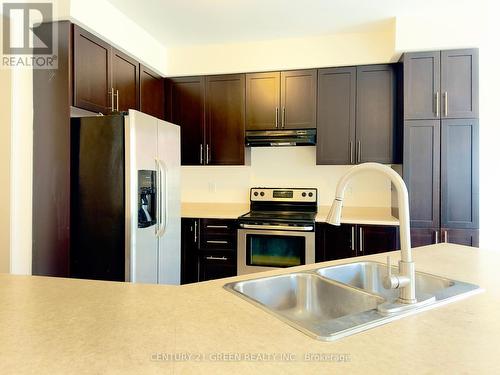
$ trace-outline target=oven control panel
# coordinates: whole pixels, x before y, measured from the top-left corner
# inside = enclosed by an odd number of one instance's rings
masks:
[[[313,203],[317,202],[317,188],[251,188],[250,193],[250,201],[269,202],[308,202]]]

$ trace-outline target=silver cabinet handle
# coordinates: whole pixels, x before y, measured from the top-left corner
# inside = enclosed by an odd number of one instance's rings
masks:
[[[213,256],[206,256],[205,259],[208,260],[216,260],[227,261],[228,259],[227,257],[223,256],[219,257]]]
[[[448,94],[446,90],[444,93],[444,116],[447,117],[448,115]]]
[[[116,111],[119,111],[119,90],[116,90]]]
[[[278,122],[279,124],[279,109],[277,106],[275,109],[275,127],[277,128],[279,127]]]
[[[359,140],[357,143],[357,163],[360,163],[361,161],[361,143]]]
[[[354,164],[353,159],[353,143],[351,140],[349,143],[349,150],[350,164]]]
[[[197,243],[198,235],[197,220],[195,220],[194,223],[194,243]]]
[[[205,163],[208,164],[209,164],[210,158],[210,153],[209,146],[210,145],[206,144],[206,158]]]
[[[203,165],[203,144],[200,144],[200,164]]]
[[[448,232],[446,229],[444,232],[444,243],[448,243]]]
[[[281,127],[284,128],[285,128],[285,107],[282,107],[282,116]]]
[[[354,254],[355,252],[355,229],[353,225],[351,228],[351,249]]]
[[[206,242],[210,244],[227,244],[230,243],[226,240],[207,240]]]
[[[440,115],[439,101],[440,99],[439,91],[436,91],[435,96],[435,107],[436,117],[439,117]]]
[[[112,87],[110,92],[107,93],[110,94],[111,98],[111,108],[110,106],[112,113],[114,110],[114,96],[115,96],[114,92],[114,88]]]
[[[440,232],[436,230],[435,233],[435,237],[434,242],[436,245],[439,241],[439,237],[438,239],[439,233]]]
[[[359,247],[360,253],[362,253],[364,252],[363,235],[363,229],[361,226],[359,229]]]
[[[206,228],[219,229],[228,229],[228,226],[226,225],[207,225]]]

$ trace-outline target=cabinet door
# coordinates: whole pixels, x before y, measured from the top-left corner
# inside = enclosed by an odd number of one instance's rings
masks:
[[[357,66],[357,90],[356,119],[357,163],[368,162],[391,163],[395,161],[396,151],[395,142],[397,141],[396,130],[396,118],[395,114],[396,106],[396,84],[394,67],[390,65]]]
[[[460,50],[450,50],[441,52],[441,91],[443,100],[442,113],[442,118],[478,118],[478,49],[462,49]]]
[[[441,237],[439,228],[411,228],[411,248],[430,245],[439,243]]]
[[[390,226],[359,225],[357,228],[358,230],[358,256],[374,254],[384,252],[399,250],[399,232],[398,227]]]
[[[200,234],[199,229],[199,219],[182,218],[181,223],[181,284],[185,284],[189,283],[198,282],[198,257],[197,250],[198,252]]]
[[[73,84],[74,88],[74,106],[91,111],[105,114],[110,112],[111,103],[110,99],[111,85],[111,48],[108,44],[86,31],[75,25],[74,30],[74,80]]]
[[[281,127],[285,129],[299,129],[316,128],[316,112],[317,90],[317,70],[303,70],[299,71],[286,71],[281,73]]]
[[[115,91],[115,109],[118,111],[127,111],[130,109],[139,109],[139,63],[117,49],[112,49],[112,87]]]
[[[347,258],[356,256],[355,245],[355,225],[347,225],[335,226],[327,224],[323,224],[322,237],[324,261]]]
[[[206,94],[207,101],[206,124],[207,145],[206,154],[206,164],[217,165],[241,165],[245,164],[245,146],[244,142],[245,122],[245,77],[242,73],[235,75],[229,75],[211,76],[207,77],[207,83]]]
[[[140,67],[140,111],[161,119],[165,118],[164,79],[148,68],[141,64]]]
[[[432,119],[440,117],[439,105],[440,95],[440,51],[428,52],[406,53],[403,58],[404,70],[404,117],[406,120],[411,119]]]
[[[471,229],[456,229],[442,228],[442,242],[462,245],[475,247],[479,247],[479,230],[475,229],[469,230]]]
[[[187,77],[171,79],[169,82],[168,98],[169,106],[168,120],[175,124],[179,125],[181,129],[181,165],[200,165],[204,163],[204,115],[205,81],[204,77],[197,77]]]
[[[246,130],[274,130],[278,128],[280,123],[280,72],[267,72],[263,73],[246,74]]]
[[[410,121],[405,121],[404,128],[403,176],[409,192],[410,213],[411,227],[435,228],[440,226],[440,124],[440,120],[414,120]]]
[[[316,164],[346,165],[354,163],[355,121],[356,83],[356,67],[347,67],[345,68],[319,69],[318,74],[317,142],[317,155]]]
[[[199,259],[199,281],[205,281],[228,277],[236,276],[237,271],[236,268],[236,261],[233,255],[221,252],[210,254],[200,254]]]
[[[479,125],[477,119],[456,119],[454,120],[442,120],[441,137],[441,227],[445,228],[468,229],[479,229],[479,217],[478,160],[478,147]]]

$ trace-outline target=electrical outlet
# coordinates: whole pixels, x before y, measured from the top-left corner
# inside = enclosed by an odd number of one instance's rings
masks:
[[[209,192],[214,193],[218,192],[217,191],[217,184],[214,182],[210,182],[209,185]]]

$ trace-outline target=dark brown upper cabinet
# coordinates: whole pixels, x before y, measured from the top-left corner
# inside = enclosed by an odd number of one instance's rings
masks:
[[[441,52],[441,90],[443,101],[441,113],[443,118],[478,118],[478,49],[462,49],[460,50],[450,50]]]
[[[404,119],[434,119],[440,117],[440,110],[439,106],[440,100],[440,51],[426,52],[407,53],[403,55],[404,73]]]
[[[273,72],[246,74],[246,130],[305,129],[316,127],[317,76],[317,69],[308,70]]]
[[[356,67],[346,67],[344,68],[336,68],[322,69],[318,70],[318,96],[317,119],[317,164],[333,164],[346,165],[355,163],[355,134],[356,124],[355,119],[356,105]]]
[[[114,93],[114,107],[116,111],[127,111],[130,109],[139,109],[139,92],[140,88],[139,77],[139,63],[122,52],[113,48],[112,51],[112,86]]]
[[[273,130],[277,129],[281,126],[280,117],[280,72],[269,72],[267,73],[260,73],[246,74],[246,130]]]
[[[282,128],[287,129],[299,129],[316,128],[316,113],[317,91],[317,70],[285,71],[281,73],[281,120]]]
[[[396,113],[396,74],[394,64],[357,66],[356,111],[356,163],[366,162],[395,163],[398,157],[398,148],[395,144],[398,140],[398,128]]]
[[[172,78],[167,81],[167,119],[181,127],[181,165],[241,165],[245,164],[244,128],[245,124],[245,75],[241,74],[225,75]]]
[[[366,162],[397,163],[400,157],[401,133],[400,124],[396,115],[397,105],[397,71],[393,64],[321,69],[318,74],[318,104],[317,108],[318,118],[317,141],[317,164],[335,164],[346,165]]]
[[[150,69],[149,69],[142,64],[140,64],[139,81],[140,79],[140,96],[139,100],[140,106],[140,111],[148,114],[160,119],[165,119],[165,102],[164,91],[165,87],[163,78]]]
[[[479,229],[479,207],[478,164],[479,128],[477,119],[448,119],[442,120],[441,135],[441,226],[445,228],[468,229]]]
[[[105,114],[111,112],[111,80],[112,82],[111,70],[112,50],[111,46],[80,27],[74,25],[73,43],[74,61],[74,81],[73,85],[74,93],[74,106],[93,112],[99,112]]]
[[[245,164],[245,146],[244,142],[245,122],[245,74],[236,74],[234,75],[228,75],[208,76],[206,79],[206,138],[205,163],[212,165],[241,165]]]
[[[409,192],[410,214],[411,226],[415,228],[439,228],[440,222],[440,120],[410,120],[404,122],[404,144],[403,167],[403,176]]]
[[[478,49],[461,49],[453,50],[408,53],[404,54],[402,60],[404,68],[404,118],[408,120],[413,119],[458,118],[478,118]]]
[[[182,165],[204,165],[206,160],[205,151],[205,77],[197,76],[195,77],[190,77],[172,78],[167,81],[167,120],[179,125],[181,129],[181,161]]]

